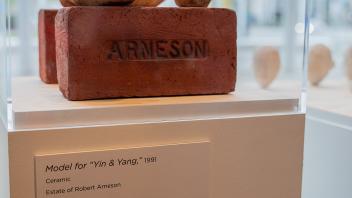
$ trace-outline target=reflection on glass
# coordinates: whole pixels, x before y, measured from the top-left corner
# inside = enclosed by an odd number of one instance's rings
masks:
[[[311,41],[312,45],[323,44],[329,47],[333,55],[332,55],[335,63],[335,67],[333,69],[326,78],[328,80],[345,78],[346,74],[345,61],[348,50],[352,45],[352,0],[313,0],[312,26],[314,26],[314,32],[310,35],[312,36]]]
[[[255,74],[254,59],[255,53],[258,49],[268,47],[277,51],[281,62],[278,73],[272,83],[268,86],[264,86],[268,90],[283,90],[286,92],[292,92],[295,97],[299,97],[301,89],[302,75],[302,69],[304,29],[305,0],[213,0],[210,7],[215,7],[235,9],[238,17],[237,25],[238,39],[238,73],[237,90],[259,89],[263,86],[256,82]],[[43,0],[27,1],[11,0],[10,9],[12,20],[11,24],[12,32],[11,36],[12,72],[12,76],[37,76],[38,72],[38,50],[37,27],[37,17],[39,9],[48,8],[46,9],[60,8],[61,6],[58,0]],[[160,6],[175,6],[174,0],[167,0]]]

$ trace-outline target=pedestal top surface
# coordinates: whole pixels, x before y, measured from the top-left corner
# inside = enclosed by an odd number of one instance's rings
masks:
[[[350,120],[347,122],[352,122],[352,91],[349,86],[349,82],[346,80],[340,80],[336,81],[324,81],[317,87],[309,87],[307,105],[308,103],[308,115],[336,122],[344,120]]]
[[[249,89],[249,91],[241,90],[225,95],[184,96],[172,97],[139,98],[121,99],[94,100],[86,101],[69,101],[64,98],[59,90],[57,85],[49,85],[42,83],[37,77],[22,77],[13,79],[12,107],[14,126],[16,129],[64,127],[109,124],[118,124],[132,122],[164,121],[212,118],[216,118],[230,116],[244,116],[293,112],[297,111],[298,97],[288,91],[284,94],[275,90],[271,90]]]

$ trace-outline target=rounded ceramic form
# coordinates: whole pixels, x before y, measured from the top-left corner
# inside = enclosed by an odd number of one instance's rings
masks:
[[[257,82],[259,83],[262,88],[268,88],[270,85],[276,78],[280,70],[281,64],[281,62],[279,50],[273,47],[268,46],[266,47],[262,47],[256,50],[254,57],[253,65]]]
[[[65,7],[74,6],[118,6],[127,5],[131,4],[134,0],[60,0],[61,4]]]
[[[345,55],[345,62],[346,76],[347,76],[351,92],[352,90],[352,47],[350,47],[347,51]]]
[[[309,53],[308,77],[308,78],[310,82],[313,86],[318,86],[320,83],[327,75],[333,67],[334,63],[330,49],[325,45],[321,44],[317,44],[312,47]]]
[[[176,4],[180,7],[208,7],[209,3],[210,5],[211,0],[175,0]]]
[[[134,0],[132,4],[130,5],[132,6],[141,7],[145,6],[146,7],[155,7],[162,3],[165,0]]]
[[[348,79],[352,81],[352,47],[348,49],[345,57],[345,64],[346,72]]]

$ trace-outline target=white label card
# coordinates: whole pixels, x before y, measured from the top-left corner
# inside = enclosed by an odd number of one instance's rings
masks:
[[[209,170],[210,142],[198,142],[194,143],[123,149],[76,153],[36,156],[35,158],[36,190],[36,198],[205,198],[209,197]]]

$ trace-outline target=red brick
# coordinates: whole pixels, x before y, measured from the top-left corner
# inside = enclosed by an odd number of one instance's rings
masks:
[[[56,32],[58,77],[60,89],[66,98],[70,100],[77,100],[134,97],[190,95],[213,94],[225,94],[233,91],[235,87],[237,54],[236,45],[236,17],[235,12],[225,9],[191,8],[162,8],[72,7],[60,9],[56,21]]]
[[[39,28],[38,32],[39,36],[39,55],[40,73],[40,77],[43,82],[50,84],[54,84],[58,83],[57,77],[56,60],[55,33],[55,17],[57,13],[57,10],[40,10],[39,15]]]

